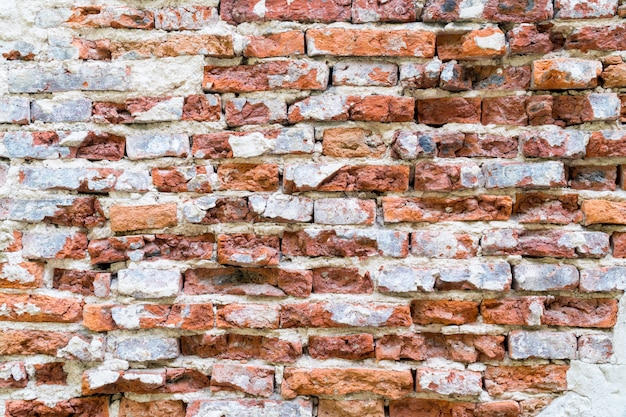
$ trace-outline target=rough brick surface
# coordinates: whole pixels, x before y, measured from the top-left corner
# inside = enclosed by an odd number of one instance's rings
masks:
[[[624,300],[626,288],[626,7],[625,0],[333,0],[87,1],[0,1],[0,412],[7,417],[583,417],[626,416]]]

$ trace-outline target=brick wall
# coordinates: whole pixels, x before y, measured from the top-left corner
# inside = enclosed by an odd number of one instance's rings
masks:
[[[0,9],[0,413],[7,417],[185,417],[439,417],[622,416],[626,409],[626,328],[619,302],[626,285],[626,206],[624,172],[626,149],[626,6],[615,0],[425,0],[285,0],[123,1],[5,0]]]

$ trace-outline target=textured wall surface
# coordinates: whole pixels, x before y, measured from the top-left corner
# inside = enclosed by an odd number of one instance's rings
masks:
[[[626,7],[613,0],[249,0],[84,0],[0,1],[0,415],[7,417],[357,417],[626,417],[626,303],[619,300],[626,287],[626,130]]]

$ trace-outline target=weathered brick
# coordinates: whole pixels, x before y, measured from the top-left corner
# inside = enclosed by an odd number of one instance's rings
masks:
[[[117,340],[115,344],[114,356],[119,359],[137,362],[173,359],[179,356],[178,338],[147,337],[143,337],[132,337]]]
[[[519,297],[515,298],[486,299],[482,301],[480,308],[480,312],[484,322],[490,324],[523,325],[535,326],[540,325],[544,308],[545,297]]]
[[[455,324],[457,325],[475,322],[478,316],[478,309],[479,305],[477,302],[469,301],[428,300],[413,300],[411,304],[411,313],[414,324],[425,325],[436,323],[441,324]]]
[[[406,88],[416,88],[420,89],[427,88],[434,88],[438,86],[442,67],[441,61],[435,58],[427,64],[407,63],[402,63],[400,66],[400,84]]]
[[[478,164],[474,163],[451,164],[447,164],[428,162],[420,162],[415,167],[414,189],[421,191],[452,191],[475,188],[481,188],[484,183],[483,174]]]
[[[9,89],[10,93],[37,93],[71,91],[75,90],[82,91],[127,91],[130,87],[130,68],[120,64],[112,63],[80,63],[80,65],[47,67],[41,66],[21,66],[8,70]]]
[[[506,392],[517,391],[533,393],[560,392],[567,390],[566,373],[569,367],[568,365],[538,365],[534,366],[488,366],[484,374],[484,381],[485,387],[488,393],[493,396],[498,396]]]
[[[111,273],[105,272],[86,270],[77,270],[61,269],[55,268],[53,272],[53,288],[65,291],[70,291],[78,294],[87,295],[94,295],[98,297],[104,297],[108,296],[110,291]]]
[[[123,371],[115,370],[104,370],[92,369],[83,373],[82,382],[83,394],[115,394],[127,392],[141,394],[161,394],[184,393],[198,391],[209,387],[209,377],[195,370],[183,368],[168,368],[166,369],[151,369],[145,370],[139,369],[135,370],[131,369]]]
[[[0,123],[8,123],[24,125],[30,123],[30,101],[28,98],[16,97],[9,97],[0,97]]]
[[[265,366],[246,366],[234,364],[215,364],[212,369],[211,378],[211,391],[230,390],[240,391],[249,394],[262,397],[268,397],[273,393],[274,387],[274,368]]]
[[[44,266],[42,263],[34,262],[2,262],[0,265],[0,288],[12,288],[19,289],[36,288],[41,286],[43,282]]]
[[[590,50],[611,51],[623,50],[626,46],[626,39],[623,37],[626,30],[626,25],[617,23],[609,26],[604,25],[594,26],[585,26],[575,30],[567,38],[565,45],[565,49],[574,49],[586,52]]]
[[[472,81],[469,76],[469,72],[463,65],[459,65],[455,60],[444,63],[440,76],[440,80],[439,87],[444,90],[454,92],[466,91],[472,89]]]
[[[0,364],[0,381],[0,388],[5,389],[25,388],[29,379],[29,377],[24,366],[24,362],[5,362]]]
[[[49,363],[34,365],[35,371],[35,377],[37,385],[67,385],[67,373],[63,370],[64,362],[49,362]]]
[[[31,115],[33,122],[39,121],[45,123],[68,122],[83,122],[91,120],[92,104],[90,100],[86,99],[64,100],[51,100],[42,99],[31,102]]]
[[[382,202],[384,219],[386,223],[407,222],[470,221],[508,220],[511,216],[512,204],[511,198],[507,196],[496,196],[483,195],[475,197],[449,198],[425,197],[419,198],[383,197]]]
[[[53,407],[41,401],[13,400],[6,401],[6,409],[5,413],[6,417],[27,417],[39,415],[52,415],[60,417],[109,417],[109,398],[101,396],[74,398],[57,402]]]
[[[82,197],[74,198],[71,197],[67,198],[63,198],[44,200],[0,199],[0,218],[10,220],[32,223],[48,223],[66,226],[73,226],[91,228],[103,225],[105,222],[104,214],[97,199],[93,197]]]
[[[626,203],[618,201],[601,200],[585,200],[582,202],[581,209],[585,217],[585,225],[598,224],[626,224]]]
[[[126,152],[129,159],[134,160],[149,159],[163,157],[186,157],[190,151],[189,138],[187,134],[177,134],[157,133],[147,134],[139,133],[126,136]]]
[[[206,66],[204,72],[204,77],[202,85],[205,91],[223,93],[227,92],[238,93],[279,89],[316,90],[324,90],[328,84],[329,70],[324,63],[309,61],[273,61],[250,65],[243,65],[230,67]]]
[[[457,157],[476,157],[499,158],[513,158],[517,155],[518,149],[518,138],[494,134],[456,133],[443,135],[443,134],[435,136],[439,152],[439,156],[448,158]]]
[[[177,34],[164,37],[159,37],[137,41],[115,41],[111,43],[111,54],[113,59],[144,59],[173,57],[191,55],[198,55],[221,58],[233,57],[234,53],[232,36],[228,35],[196,34],[189,35],[185,34]]]
[[[544,30],[540,26],[525,23],[517,26],[507,32],[507,37],[509,42],[510,52],[513,54],[541,54],[551,52],[555,47],[555,46],[550,33]]]
[[[159,9],[154,11],[155,28],[168,31],[191,30],[200,30],[214,25],[218,19],[217,9],[213,7],[201,6],[179,6],[177,7],[168,7]]]
[[[255,124],[282,123],[287,122],[287,107],[284,101],[280,100],[276,100],[243,98],[234,98],[226,101],[224,106],[225,110],[226,121],[229,126],[239,126]]]
[[[236,234],[232,235],[219,235],[217,241],[217,252],[218,262],[224,265],[247,266],[273,266],[278,265],[280,253],[280,239],[276,236],[262,236],[251,234]]]
[[[373,293],[373,284],[368,271],[361,275],[357,268],[325,267],[313,269],[312,286],[314,293]]]
[[[507,188],[511,187],[524,188],[544,188],[566,186],[565,171],[562,162],[553,161],[532,163],[518,162],[501,162],[487,162],[482,165],[482,170],[485,181],[485,188]]]
[[[185,97],[184,102],[182,116],[182,120],[205,121],[219,121],[221,118],[221,112],[222,108],[221,103],[221,99],[219,95],[209,94],[198,94]]]
[[[277,191],[279,184],[278,166],[275,164],[238,164],[220,164],[216,172],[220,183],[219,188],[225,190],[260,191]]]
[[[132,118],[133,123],[147,123],[173,121],[177,121],[182,119],[184,101],[183,97],[178,96],[176,97],[143,97],[127,99],[125,103],[127,110]]]
[[[563,296],[547,300],[545,312],[542,318],[542,324],[556,326],[588,327],[599,328],[610,328],[614,326],[617,319],[618,303],[616,299],[597,298],[591,299],[583,299]]]
[[[418,368],[416,376],[416,391],[421,392],[428,392],[444,395],[477,396],[482,393],[482,373],[473,371],[445,370],[422,368]]]
[[[600,191],[604,190],[613,191],[616,189],[617,175],[617,166],[570,166],[569,181],[569,187],[573,189],[581,189],[596,190]]]
[[[130,330],[164,328],[177,328],[185,330],[208,330],[214,328],[213,305],[209,304],[185,304],[163,305],[154,304],[144,305],[86,305],[83,312],[84,316],[83,326],[93,331],[108,331],[122,329]]]
[[[618,232],[614,232],[611,237],[613,248],[613,256],[616,258],[626,258],[626,233]]]
[[[83,28],[87,27],[94,28],[110,27],[115,28],[138,29],[154,29],[154,14],[152,11],[142,10],[124,6],[86,6],[84,7],[74,7],[70,16],[66,21],[67,25],[73,28]]]
[[[136,417],[142,415],[156,417],[185,417],[185,406],[183,402],[179,400],[156,400],[144,402],[135,401],[125,397],[122,397],[119,409],[119,417]]]
[[[258,359],[274,363],[292,363],[302,355],[302,347],[300,343],[271,337],[250,335],[230,334],[223,334],[219,335],[197,335],[181,337],[181,350],[184,355],[196,355],[203,358],[209,358],[213,357],[221,359],[240,360]]]
[[[6,294],[0,293],[0,304],[2,307],[2,316],[4,321],[43,322],[72,323],[81,321],[82,317],[82,302],[74,299],[52,297],[44,295],[28,294]]]
[[[417,17],[416,4],[410,0],[395,0],[387,2],[373,2],[369,0],[356,0],[352,5],[352,20],[354,23],[377,22],[414,22]]]
[[[358,368],[319,368],[315,369],[285,368],[280,392],[283,397],[289,399],[301,395],[343,395],[355,393],[369,393],[383,396],[387,398],[396,399],[404,396],[413,390],[413,378],[409,370],[393,370]]]
[[[230,304],[217,307],[217,328],[247,328],[270,329],[275,329],[279,327],[280,307],[261,304]]]
[[[546,230],[492,229],[485,232],[481,241],[483,255],[520,255],[532,257],[584,258],[600,258],[606,255],[609,249],[609,236],[603,232],[583,231]]]
[[[263,35],[254,35],[246,37],[246,46],[242,55],[249,57],[263,58],[296,55],[301,55],[305,53],[305,38],[303,32],[296,30],[274,33]]]
[[[435,53],[435,33],[430,31],[422,30],[394,29],[395,30],[371,29],[326,28],[322,29],[309,29],[306,33],[307,52],[310,56],[325,55],[348,56],[391,56],[432,58]]]
[[[195,158],[215,158],[252,157],[267,154],[296,154],[313,153],[314,141],[313,128],[303,127],[293,127],[295,128],[275,129],[251,132],[222,132],[197,135],[193,135],[193,142],[192,153]]]
[[[399,258],[408,256],[408,233],[390,230],[323,230],[311,229],[295,232],[285,231],[281,247],[283,254],[291,256],[308,256],[313,257],[326,256],[352,257],[350,256],[366,257],[378,255]]]
[[[626,86],[626,65],[623,61],[618,64],[612,64],[607,66],[605,62],[605,67],[601,75],[602,83],[603,87],[608,88],[620,88]]]
[[[574,334],[562,332],[540,331],[531,332],[520,330],[512,330],[508,336],[508,351],[511,359],[527,359],[531,358],[554,359],[576,359],[577,340]]]
[[[514,281],[513,285],[514,289],[524,291],[551,291],[574,290],[578,288],[579,280],[579,271],[575,266],[571,265],[541,264],[526,263],[513,266],[513,271]]]
[[[413,333],[415,334],[386,335],[376,340],[376,360],[395,360],[406,359],[421,361],[433,358],[442,358],[467,363],[473,363],[479,360],[502,360],[505,354],[504,343],[504,336],[476,335],[461,334],[457,335],[445,335],[434,333]]]
[[[239,268],[230,267],[226,268],[216,268],[188,269],[185,273],[184,292],[191,295],[204,294],[223,294],[277,297],[284,297],[288,295],[299,297],[306,297],[310,295],[312,286],[312,272],[307,270],[292,270],[272,268]]]
[[[384,400],[338,400],[320,399],[318,406],[318,417],[384,417]]]
[[[556,124],[561,126],[579,124],[587,122],[600,121],[613,121],[619,119],[621,103],[617,95],[610,93],[594,93],[584,96],[560,96],[554,97],[553,110],[553,116],[556,120]]]
[[[103,339],[96,337],[90,337],[64,332],[58,332],[46,330],[24,330],[8,329],[0,332],[0,351],[2,355],[47,355],[79,360],[90,361],[102,360],[103,352]]]
[[[115,205],[110,208],[111,231],[128,231],[144,229],[164,228],[178,225],[177,214],[177,205],[174,203],[169,204],[138,206],[127,206]]]
[[[584,362],[591,363],[608,363],[613,354],[613,343],[611,337],[603,334],[597,335],[584,335],[579,337],[578,342],[578,359]]]
[[[618,4],[617,0],[598,0],[592,1],[570,0],[557,0],[555,6],[556,9],[555,18],[568,19],[601,18],[609,18],[615,16]]]
[[[373,63],[357,61],[341,61],[333,66],[332,75],[332,81],[333,85],[364,86],[385,86],[389,87],[397,84],[398,78],[397,74],[398,70],[397,65],[392,63]]]
[[[256,417],[292,416],[305,417],[313,417],[311,402],[300,399],[292,401],[266,400],[251,399],[226,399],[200,400],[192,401],[187,409],[186,417],[200,417],[209,415],[236,416],[243,416],[247,413],[252,413]]]
[[[350,20],[350,4],[345,2],[337,1],[327,2],[329,1],[315,0],[311,1],[299,0],[289,2],[285,0],[268,0],[263,3],[258,0],[248,0],[244,1],[226,0],[220,6],[220,14],[222,19],[231,24],[247,22],[255,22],[269,20],[284,20],[289,21],[293,20],[306,23],[311,22],[318,22],[329,23],[339,21],[346,21]]]
[[[513,212],[520,223],[546,223],[563,224],[578,223],[582,221],[582,212],[579,210],[577,194],[569,194],[555,195],[539,192],[529,192],[516,194]]]
[[[528,116],[529,124],[533,126],[540,125],[552,125],[556,123],[553,112],[554,97],[549,95],[536,95],[534,96],[527,97],[526,104],[526,112]]]
[[[522,132],[519,137],[522,148],[522,152],[525,157],[538,158],[564,158],[579,159],[584,156],[588,139],[588,135],[584,132],[566,129],[561,130],[538,131]]]
[[[440,136],[428,133],[414,132],[407,130],[400,130],[395,132],[391,150],[392,157],[396,159],[411,160],[421,157],[431,157],[437,155],[437,149],[436,144]]]
[[[315,200],[314,205],[314,222],[318,224],[332,224],[336,225],[347,224],[374,224],[376,213],[376,201],[372,200],[349,199],[333,198],[324,198]]]
[[[602,71],[602,64],[598,61],[578,59],[576,58],[557,58],[551,59],[537,60],[533,61],[533,75],[531,87],[534,89],[543,90],[582,89],[597,87],[598,83],[598,77]]]
[[[289,122],[294,123],[305,121],[333,121],[350,120],[359,121],[392,122],[412,121],[414,117],[414,99],[407,97],[385,96],[381,95],[365,96],[349,96],[345,97],[332,94],[323,94],[316,96],[311,96],[290,106],[288,116]]]
[[[408,189],[409,177],[409,167],[397,165],[376,165],[346,166],[341,163],[327,163],[323,164],[305,164],[299,165],[291,164],[285,165],[284,182],[285,192],[306,191],[312,190],[323,191],[404,191]]]
[[[338,358],[352,360],[360,360],[374,357],[374,340],[372,334],[357,334],[342,336],[310,336],[308,342],[309,354],[312,358],[321,360],[332,358]]]
[[[135,298],[157,298],[174,297],[179,293],[182,282],[181,271],[173,270],[145,269],[123,269],[118,272],[118,286],[117,290],[120,294],[131,296]]]
[[[626,156],[626,135],[619,131],[613,130],[604,130],[600,131],[595,131],[591,133],[586,153],[586,157],[615,157]]]
[[[626,290],[626,268],[619,266],[614,266],[610,267],[601,267],[582,269],[580,272],[580,291],[585,292],[621,291]]]
[[[479,240],[477,236],[466,233],[457,233],[446,231],[417,231],[411,233],[411,252],[413,255],[431,258],[445,258],[462,259],[475,257],[477,253]]]
[[[474,98],[453,97],[449,98],[441,98],[417,100],[417,107],[418,113],[417,118],[420,123],[436,125],[441,125],[449,123],[480,123],[481,117],[481,98]]]
[[[506,43],[504,33],[497,27],[487,27],[460,34],[439,33],[437,37],[437,55],[442,60],[463,60],[472,59],[495,58],[504,56],[506,52]]]
[[[22,256],[27,259],[82,259],[86,257],[87,241],[87,237],[85,233],[78,232],[74,233],[68,232],[25,232],[22,239],[23,247]]]
[[[528,124],[528,119],[525,111],[527,98],[524,96],[504,96],[502,97],[496,97],[484,98],[482,101],[482,124],[498,124],[507,125],[524,126]]]
[[[329,156],[354,158],[352,157],[382,157],[386,150],[386,147],[381,137],[370,130],[359,128],[328,128],[323,131],[322,154]]]
[[[370,303],[366,305],[337,301],[329,302],[316,302],[296,304],[286,304],[282,306],[281,315],[281,328],[288,328],[301,327],[316,328],[368,327],[405,327],[410,326],[411,322],[409,307],[405,305],[385,303]]]
[[[140,171],[125,171],[109,168],[93,168],[89,167],[75,168],[51,168],[35,166],[26,166],[20,169],[19,178],[23,187],[36,190],[76,190],[80,192],[93,192],[100,193],[114,191],[132,191],[143,192],[147,191],[149,180],[148,174]]]
[[[189,192],[208,193],[212,191],[212,187],[210,178],[213,173],[211,166],[207,172],[207,166],[191,166],[187,167],[173,166],[174,167],[157,168],[153,168],[151,173],[152,181],[158,191],[163,192]]]
[[[483,66],[475,66],[470,68],[473,89],[478,90],[526,90],[530,87],[531,73],[530,66],[504,66],[487,65]]]
[[[163,234],[147,235],[116,237],[112,237],[104,239],[92,239],[89,243],[88,249],[92,264],[109,263],[130,260],[137,262],[143,260],[169,259],[174,260],[211,259],[213,251],[214,239],[213,234],[207,234],[192,236],[187,236]]]
[[[391,401],[389,409],[390,413],[390,417],[409,417],[413,416],[428,417],[468,416],[479,417],[516,417],[520,416],[520,405],[515,401],[503,401],[479,403],[468,402],[448,401],[432,399],[412,398],[406,398],[401,400]]]

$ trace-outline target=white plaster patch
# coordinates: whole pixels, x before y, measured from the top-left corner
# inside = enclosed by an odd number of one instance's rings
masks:
[[[475,36],[475,43],[478,48],[483,49],[495,50],[497,51],[502,50],[505,46],[505,37],[503,33],[499,32],[492,34],[488,36],[480,37],[482,36]]]

